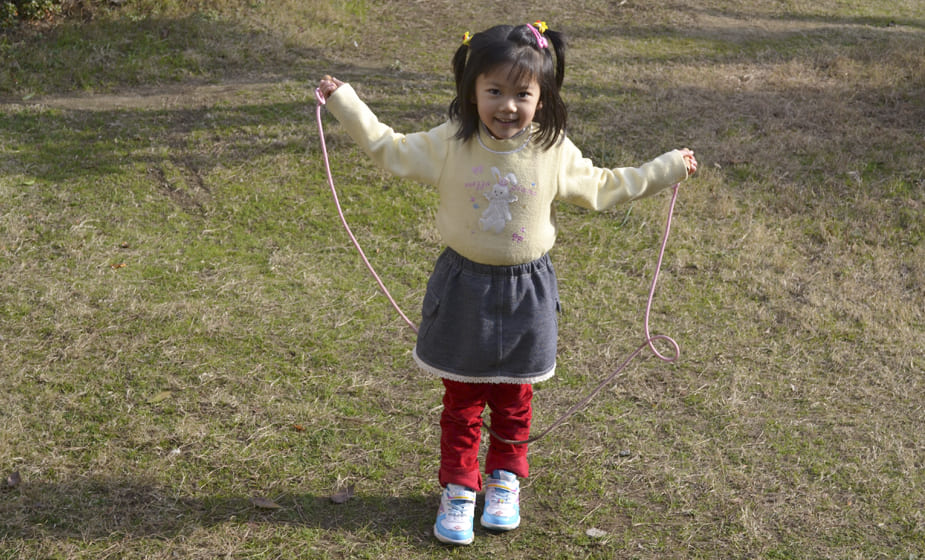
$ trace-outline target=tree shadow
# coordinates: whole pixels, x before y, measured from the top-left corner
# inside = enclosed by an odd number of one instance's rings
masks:
[[[66,181],[79,177],[83,179],[111,175],[137,164],[155,168],[170,160],[200,178],[217,166],[230,166],[264,157],[287,153],[298,154],[319,150],[315,120],[314,84],[293,85],[295,101],[238,104],[222,99],[198,101],[192,95],[181,92],[158,95],[157,99],[177,99],[173,103],[192,105],[172,108],[142,107],[109,107],[123,101],[118,96],[107,100],[71,98],[50,100],[31,109],[23,106],[0,116],[0,124],[15,149],[15,155],[6,167],[7,171],[28,174],[47,181]],[[445,112],[445,107],[409,95],[400,101],[390,101],[383,116],[398,122],[436,122]],[[363,68],[342,68],[344,77],[361,76],[366,88],[400,89],[406,75],[387,75]],[[288,87],[285,82],[241,85],[236,91],[241,96],[258,96],[262,90]],[[433,77],[412,76],[416,83],[437,82]]]
[[[333,62],[317,47],[293,45],[271,30],[263,30],[230,20],[214,18],[203,12],[180,17],[108,18],[88,22],[66,21],[52,28],[36,31],[28,26],[0,31],[11,48],[0,53],[10,61],[0,73],[0,94],[16,98],[32,89],[42,94],[95,91],[111,91],[121,88],[158,87],[190,81],[213,83],[257,75],[266,79],[302,75],[319,65],[334,66]]]
[[[167,162],[182,168],[196,183],[215,166],[229,166],[267,156],[317,149],[314,122],[314,88],[322,74],[333,73],[347,79],[357,78],[371,91],[405,92],[402,100],[390,102],[384,115],[397,120],[434,121],[434,115],[444,115],[447,106],[426,101],[426,93],[448,86],[448,77],[391,68],[341,62],[321,47],[293,46],[270,30],[255,30],[230,21],[215,20],[199,13],[181,18],[147,18],[140,21],[113,20],[65,24],[44,33],[27,33],[11,41],[20,56],[0,72],[0,119],[0,141],[11,150],[0,151],[0,161],[6,174],[18,173],[53,182],[108,176],[135,164],[151,166],[154,177],[159,174],[157,168]],[[38,79],[49,94],[35,97],[9,94]]]
[[[903,52],[910,62],[925,43],[925,23],[905,20],[901,29],[869,18],[828,18],[813,16],[747,16],[733,12],[711,11],[743,23],[742,29],[731,25],[714,27],[698,25],[681,29],[590,24],[567,30],[571,37],[588,41],[611,35],[644,40],[663,38],[667,33],[679,40],[656,52],[613,52],[614,64],[655,64],[662,60],[673,65],[711,64],[715,69],[729,69],[726,76],[713,75],[700,87],[695,76],[683,87],[668,86],[655,75],[633,78],[626,83],[568,82],[565,95],[581,100],[573,105],[575,119],[590,118],[634,145],[668,147],[666,138],[697,147],[706,164],[728,169],[750,167],[748,173],[776,178],[772,186],[811,180],[821,191],[838,196],[853,185],[844,181],[849,170],[865,181],[882,182],[892,173],[911,188],[922,182],[920,155],[913,146],[920,143],[920,132],[925,126],[925,77],[914,67],[897,62],[888,69],[878,68],[888,52]],[[807,23],[802,28],[761,27],[771,19]],[[852,170],[832,166],[840,157],[863,166]],[[880,83],[863,83],[863,72],[857,68],[866,68]],[[732,177],[742,183],[756,177],[732,173]],[[787,73],[803,71],[806,76],[787,79]],[[695,8],[677,6],[680,11],[691,11]],[[899,196],[916,194],[900,189]],[[843,77],[849,72],[855,72],[849,81]]]
[[[677,10],[723,16],[729,22],[741,21],[744,28],[698,26],[676,29],[595,21],[568,26],[569,38],[588,41],[603,36],[672,37],[708,44],[709,62],[718,65],[770,61],[782,66],[793,62],[829,78],[812,87],[754,87],[751,75],[729,75],[730,85],[719,90],[715,84],[669,88],[653,80],[618,85],[567,81],[565,93],[573,102],[573,121],[593,119],[631,152],[643,155],[682,144],[696,147],[707,165],[717,165],[740,181],[784,172],[792,177],[809,170],[822,189],[844,189],[843,177],[829,183],[831,154],[844,153],[849,160],[867,160],[868,169],[848,170],[882,180],[882,173],[899,170],[910,185],[921,180],[907,153],[897,161],[895,146],[914,146],[925,121],[921,77],[905,77],[895,89],[841,83],[837,77],[838,58],[865,58],[871,46],[900,39],[914,42],[923,35],[923,21],[901,21],[902,29],[887,27],[893,22],[862,17],[832,18],[809,15],[747,15],[731,10],[693,8],[678,4]],[[449,76],[340,62],[321,49],[302,47],[281,49],[277,55],[268,55],[265,79],[236,83],[244,63],[224,65],[221,52],[250,40],[273,43],[272,32],[256,32],[233,24],[192,17],[181,20],[144,20],[110,32],[125,38],[163,36],[159,53],[177,53],[188,47],[176,30],[197,29],[198,34],[221,38],[213,56],[205,56],[195,83],[181,82],[166,86],[159,94],[146,93],[176,106],[159,107],[149,99],[142,107],[51,105],[49,110],[14,110],[0,116],[0,122],[16,152],[6,158],[5,169],[54,181],[107,176],[133,164],[148,166],[155,180],[162,183],[165,164],[180,168],[197,185],[216,166],[232,166],[270,155],[316,153],[313,86],[322,72],[334,72],[357,85],[383,121],[402,131],[418,130],[442,122],[453,91]],[[664,58],[677,65],[703,61],[704,53],[671,49],[667,53],[647,52],[614,55],[618,62],[652,64]],[[190,98],[190,90],[213,81],[236,84],[244,92],[241,104],[225,96]],[[807,23],[811,27],[792,30],[772,26],[755,33],[756,25],[779,20]],[[255,102],[263,89],[272,92],[267,102]],[[761,158],[768,153],[778,154],[782,161],[766,162]],[[630,99],[632,111],[620,107],[620,99]],[[132,64],[131,59],[115,58],[115,63]],[[823,153],[819,138],[829,138]],[[331,141],[335,149],[339,138],[335,132]],[[88,47],[75,41],[74,50]],[[819,56],[822,47],[830,56]]]
[[[0,540],[48,538],[93,540],[117,534],[132,538],[161,537],[169,538],[228,522],[294,526],[335,531],[367,531],[383,535],[399,536],[421,546],[431,546],[430,530],[437,504],[435,495],[403,497],[356,495],[343,504],[336,504],[329,497],[300,493],[287,493],[273,497],[274,509],[258,507],[250,496],[217,496],[195,497],[179,495],[169,488],[136,479],[95,477],[56,483],[23,484],[17,488],[0,491]]]

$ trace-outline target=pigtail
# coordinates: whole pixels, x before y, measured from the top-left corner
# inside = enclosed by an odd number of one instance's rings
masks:
[[[533,33],[542,33],[543,44],[538,45],[541,53],[546,59],[551,71],[540,77],[542,108],[538,111],[536,118],[540,125],[536,141],[548,149],[560,141],[567,127],[568,121],[568,111],[561,97],[560,92],[564,79],[566,43],[564,34],[557,31],[550,30],[545,22],[538,21],[532,25],[525,26]]]
[[[457,95],[452,101],[449,107],[449,116],[451,120],[458,120],[462,115],[463,109],[461,100],[465,94],[463,88],[467,59],[469,51],[469,35],[467,31],[464,37],[463,42],[457,50],[452,59],[452,65],[455,82],[457,86]]]
[[[555,55],[555,62],[556,70],[555,72],[557,88],[561,88],[564,79],[566,42],[563,34],[559,32],[551,30],[547,30],[544,34],[547,38]]]

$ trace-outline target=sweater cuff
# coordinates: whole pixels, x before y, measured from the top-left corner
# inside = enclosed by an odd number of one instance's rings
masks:
[[[670,166],[671,186],[682,181],[687,179],[689,175],[687,170],[687,166],[682,153],[680,150],[676,149],[662,155],[659,159],[664,158],[670,162]]]
[[[343,83],[327,98],[325,106],[339,121],[346,108],[351,105],[351,100],[358,97],[355,91],[349,83]]]

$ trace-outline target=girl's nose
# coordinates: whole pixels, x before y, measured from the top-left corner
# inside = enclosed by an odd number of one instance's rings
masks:
[[[510,97],[506,97],[502,103],[501,106],[502,109],[509,112],[512,112],[516,110],[516,104],[514,98]]]

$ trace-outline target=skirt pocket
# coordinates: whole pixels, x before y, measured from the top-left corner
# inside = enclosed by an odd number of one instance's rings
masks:
[[[436,320],[440,306],[440,298],[429,289],[428,289],[425,295],[422,305],[422,318],[418,335],[420,337],[425,337]]]

